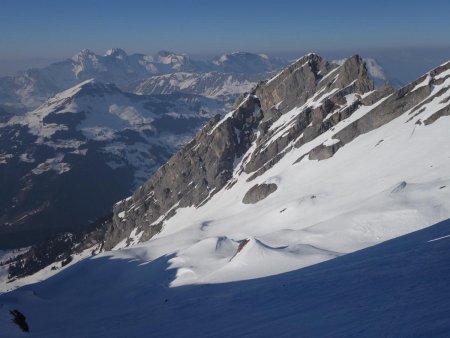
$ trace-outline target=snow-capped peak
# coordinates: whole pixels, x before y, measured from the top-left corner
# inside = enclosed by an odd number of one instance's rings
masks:
[[[71,59],[76,62],[77,62],[85,58],[89,58],[90,57],[95,56],[95,53],[89,49],[82,49],[82,50],[74,55],[73,55]]]
[[[73,87],[59,93],[54,96],[47,101],[43,106],[48,106],[54,103],[54,102],[58,102],[65,99],[74,97],[77,94],[81,92],[85,92],[91,96],[100,92],[104,92],[106,91],[111,92],[120,90],[112,83],[105,83],[101,82],[94,78],[91,78],[80,83]]]
[[[81,91],[85,86],[89,84],[94,84],[99,82],[92,78],[87,80],[86,80],[73,87],[66,90],[55,95],[54,98],[61,99],[71,97]]]

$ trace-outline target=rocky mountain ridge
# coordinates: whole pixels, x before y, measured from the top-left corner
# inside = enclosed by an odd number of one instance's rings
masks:
[[[328,62],[316,54],[310,54],[298,60],[270,79],[259,84],[251,92],[241,96],[232,111],[221,118],[217,116],[210,120],[197,134],[194,139],[180,150],[131,196],[114,205],[113,215],[102,224],[100,237],[96,231],[96,241],[88,233],[81,244],[74,244],[75,253],[88,249],[98,251],[122,248],[147,241],[161,232],[166,235],[179,230],[181,217],[186,213],[195,218],[210,209],[214,210],[220,203],[225,210],[228,204],[222,199],[230,194],[241,199],[250,209],[283,192],[279,187],[280,177],[271,173],[277,168],[302,168],[310,162],[326,163],[338,153],[343,152],[358,139],[395,121],[401,117],[403,128],[411,128],[413,135],[419,128],[423,134],[442,117],[449,115],[450,83],[450,62],[443,64],[412,83],[398,90],[386,86],[376,89],[362,57],[355,55],[340,65]],[[206,231],[212,221],[203,220],[200,227],[201,231]],[[318,197],[312,193],[308,198],[311,204]],[[385,140],[381,138],[373,147],[379,147]],[[239,202],[234,202],[228,208],[238,208]],[[279,210],[280,214],[285,212],[286,207]]]
[[[397,91],[387,87],[377,91],[369,77],[363,60],[358,55],[351,58],[337,68],[313,53],[296,62],[270,80],[260,84],[244,98],[237,108],[222,119],[212,120],[196,137],[191,143],[173,157],[129,199],[115,205],[113,220],[105,242],[105,249],[112,249],[119,241],[133,232],[141,235],[144,242],[162,228],[165,219],[169,218],[177,208],[193,206],[197,207],[204,203],[215,193],[227,186],[233,186],[233,177],[244,171],[248,176],[247,181],[251,181],[278,162],[292,147],[298,148],[313,141],[321,134],[336,127],[339,122],[349,118],[364,105],[370,110],[344,128],[338,128],[330,142],[312,147],[305,155],[312,159],[323,160],[332,156],[340,148],[358,136],[383,125],[412,108],[418,113],[422,106],[449,90],[446,86],[430,97],[434,85],[441,85],[448,76],[449,63],[442,65],[425,76]],[[416,123],[426,124],[448,114],[449,108],[444,101],[443,108]],[[189,189],[189,182],[195,182],[195,189]]]

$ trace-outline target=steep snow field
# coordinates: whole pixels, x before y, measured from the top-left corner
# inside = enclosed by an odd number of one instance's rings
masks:
[[[170,263],[179,269],[172,285],[231,281],[266,276],[303,267],[366,247],[436,223],[450,217],[450,144],[448,140],[450,117],[444,117],[427,126],[418,126],[409,115],[405,114],[374,131],[361,136],[338,151],[332,158],[321,161],[312,161],[305,158],[299,163],[293,164],[304,152],[304,147],[293,150],[274,167],[250,183],[244,173],[239,176],[236,184],[230,189],[219,192],[204,207],[179,209],[175,216],[168,220],[161,233],[144,245],[132,250],[144,251],[146,259],[155,259],[161,255],[177,253]],[[269,183],[275,182],[279,189],[259,203],[250,205],[240,202],[248,189],[256,183]],[[250,242],[233,258],[240,241],[250,238]],[[324,133],[323,142],[328,139]]]
[[[139,250],[134,250],[134,257],[125,252],[86,260],[42,283],[28,286],[17,291],[0,296],[0,337],[22,337],[209,337],[381,337],[447,337],[450,332],[448,317],[450,306],[448,301],[450,270],[450,252],[449,247],[450,221],[445,222],[361,251],[303,269],[264,278],[228,283],[186,286],[171,288],[167,284],[174,278],[175,270],[168,268],[171,256],[163,256],[149,263],[137,257]],[[22,333],[10,320],[9,309],[16,309],[24,313],[31,330],[30,334]]]

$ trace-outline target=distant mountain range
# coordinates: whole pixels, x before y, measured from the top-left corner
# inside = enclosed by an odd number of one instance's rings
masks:
[[[104,55],[98,55],[87,49],[83,50],[70,58],[41,69],[31,69],[20,73],[16,76],[0,78],[0,105],[25,110],[36,108],[50,97],[59,92],[92,78],[105,83],[113,83],[124,91],[135,92],[136,87],[140,88],[140,82],[156,76],[178,73],[189,73],[191,77],[204,77],[199,74],[210,73],[209,77],[218,77],[212,81],[216,89],[209,91],[215,95],[229,94],[229,90],[219,91],[216,87],[222,82],[229,87],[229,77],[232,73],[237,80],[232,81],[234,88],[231,94],[235,94],[239,91],[238,86],[242,81],[247,89],[249,80],[253,83],[266,77],[268,73],[276,70],[285,65],[287,61],[276,58],[270,58],[265,55],[240,52],[224,55],[209,61],[194,60],[187,55],[163,51],[153,55],[136,54],[128,55],[123,49],[109,49]],[[202,94],[195,89],[191,89],[189,93]],[[147,83],[146,93],[152,91]]]

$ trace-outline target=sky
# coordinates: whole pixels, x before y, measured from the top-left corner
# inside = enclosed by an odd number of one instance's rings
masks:
[[[0,75],[14,71],[19,67],[41,66],[49,62],[69,57],[85,47],[101,54],[111,47],[120,47],[131,53],[139,52],[152,53],[162,49],[202,56],[208,56],[235,51],[263,52],[274,55],[290,55],[312,51],[340,51],[350,54],[367,50],[432,49],[450,47],[450,0],[426,0],[369,1],[343,0],[338,1],[266,0],[207,0],[83,0],[71,1],[49,0],[2,0],[0,15]]]

